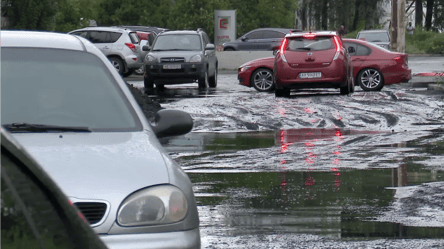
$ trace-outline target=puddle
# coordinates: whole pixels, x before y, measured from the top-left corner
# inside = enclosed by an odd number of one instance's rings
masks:
[[[439,190],[431,191],[424,184],[436,182],[444,186],[444,172],[441,164],[444,147],[442,130],[397,133],[389,131],[368,131],[348,129],[321,129],[303,128],[260,132],[216,133],[195,132],[183,136],[161,140],[162,144],[183,167],[193,182],[200,213],[203,238],[212,237],[218,238],[276,234],[301,235],[308,234],[346,241],[357,240],[397,238],[433,238],[440,239],[444,237],[444,212],[440,201],[444,201],[444,197]],[[402,196],[405,187],[413,188],[411,196]]]

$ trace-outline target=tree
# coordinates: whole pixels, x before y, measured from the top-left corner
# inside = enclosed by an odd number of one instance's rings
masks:
[[[435,0],[427,0],[426,10],[425,26],[426,30],[430,30],[432,26],[433,7]]]
[[[54,17],[58,10],[58,0],[16,0],[10,1],[2,0],[2,5],[6,8],[1,12],[9,17],[11,23],[13,24],[12,29],[42,30],[52,30],[54,27]]]
[[[423,4],[422,0],[416,0],[415,5],[415,25],[418,29],[419,28],[423,26]]]

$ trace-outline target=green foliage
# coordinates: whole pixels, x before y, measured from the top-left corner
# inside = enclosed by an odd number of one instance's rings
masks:
[[[444,33],[439,33],[431,31],[416,30],[414,35],[406,35],[406,53],[421,53],[440,54],[444,54]]]
[[[18,29],[39,30],[51,30],[53,27],[53,18],[57,11],[57,0],[16,0],[12,1],[2,0],[2,6],[5,6],[2,11],[5,15],[9,17],[10,21],[14,26],[10,28]]]

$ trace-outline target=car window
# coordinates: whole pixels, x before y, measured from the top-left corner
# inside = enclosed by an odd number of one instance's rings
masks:
[[[109,32],[101,31],[89,31],[89,38],[92,43],[110,43]]]
[[[203,34],[204,44],[205,42],[204,46],[205,46],[210,43],[210,41],[208,35],[205,33],[201,33]]]
[[[197,51],[202,51],[202,45],[200,36],[197,34],[170,34],[170,35],[167,34],[158,36],[153,47],[152,51],[167,50],[176,50]]]
[[[286,50],[293,51],[319,51],[334,48],[334,45],[333,38],[329,37],[317,37],[314,39],[307,39],[302,37],[299,37],[295,38],[289,39]]]
[[[246,34],[246,38],[251,39],[262,39],[263,35],[263,31],[255,31],[253,32],[252,32],[247,35]]]
[[[88,127],[94,131],[138,131],[142,129],[142,125],[132,106],[108,68],[100,58],[95,55],[81,51],[47,49],[41,48],[8,48],[2,47],[2,62],[1,73],[2,77],[1,106],[1,124],[20,123],[26,123],[68,126],[79,126]],[[23,66],[28,70],[22,71]]]
[[[359,44],[357,44],[356,56],[367,56],[371,54],[372,50],[366,46]]]
[[[114,43],[115,42],[122,36],[122,33],[116,32],[109,32],[110,38],[110,42]]]
[[[77,35],[87,39],[87,32],[85,31],[77,31],[79,32],[74,32],[71,34],[76,35]]]
[[[357,51],[357,44],[353,42],[344,42],[345,48],[346,46],[347,51],[349,51],[349,47],[353,47],[354,48],[354,52],[352,53],[348,52],[350,56],[355,56]]]
[[[359,33],[357,38],[359,39],[363,39],[362,38],[369,42],[389,42],[390,40],[389,36],[387,32],[370,32],[368,33]]]
[[[282,33],[283,32],[271,31],[264,31],[263,35],[263,39],[276,38],[284,38],[286,34]]]
[[[139,44],[140,42],[140,40],[136,32],[130,32],[129,35],[131,39],[131,42],[134,44]]]
[[[59,205],[49,198],[52,193],[45,193],[41,186],[28,174],[22,171],[12,159],[4,155],[2,147],[1,168],[1,202],[2,206],[1,211],[1,248],[61,248],[65,249],[74,248],[79,248],[72,233],[64,220],[66,217],[60,217],[60,213],[63,213]]]

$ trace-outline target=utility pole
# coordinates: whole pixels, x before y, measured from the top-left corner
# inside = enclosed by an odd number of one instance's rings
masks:
[[[391,23],[391,27],[390,31],[391,37],[391,50],[393,51],[405,53],[405,30],[406,26],[405,21],[405,0],[392,0]]]

